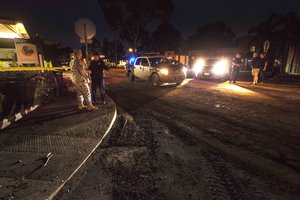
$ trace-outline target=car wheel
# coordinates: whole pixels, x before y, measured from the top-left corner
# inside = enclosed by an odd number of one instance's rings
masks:
[[[159,74],[153,74],[151,79],[153,86],[157,87],[161,85],[160,79],[158,75]]]
[[[133,82],[135,79],[135,78],[132,72],[130,72],[128,73],[129,81]]]

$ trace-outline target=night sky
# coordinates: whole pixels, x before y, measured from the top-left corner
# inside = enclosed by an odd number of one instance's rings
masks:
[[[105,21],[101,9],[96,0],[1,0],[0,7],[0,17],[5,17],[21,19],[25,24],[30,34],[39,31],[42,38],[60,42],[65,46],[76,47],[80,46],[78,37],[74,32],[74,22],[80,17],[87,17],[91,19],[96,23],[97,29],[96,39],[102,40],[104,37],[113,38],[113,34],[109,27]],[[171,18],[171,23],[182,33],[185,38],[194,33],[199,25],[218,20],[226,22],[238,35],[246,34],[248,29],[265,20],[272,12],[283,14],[291,11],[300,13],[300,0],[253,0],[249,1],[243,0],[210,0],[206,1],[200,0],[173,0],[175,8]],[[148,26],[152,29],[156,26],[155,22]]]

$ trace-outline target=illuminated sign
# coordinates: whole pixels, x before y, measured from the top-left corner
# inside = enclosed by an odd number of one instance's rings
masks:
[[[23,24],[22,23],[18,23],[11,21],[4,21],[0,19],[0,38],[5,38],[9,39],[18,38],[29,38],[29,36]]]
[[[17,59],[19,64],[39,64],[37,49],[36,45],[29,43],[29,41],[25,39],[17,39],[16,37],[15,42],[16,49],[17,55]]]

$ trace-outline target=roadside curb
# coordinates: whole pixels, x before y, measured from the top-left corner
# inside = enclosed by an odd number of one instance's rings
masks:
[[[112,99],[112,101],[114,104],[114,115],[110,124],[108,128],[100,140],[96,145],[86,157],[72,173],[62,182],[61,183],[53,193],[47,198],[45,199],[50,200],[51,200],[55,198],[55,197],[59,192],[65,185],[77,172],[86,162],[95,151],[102,143],[105,138],[111,130],[116,121],[117,115],[117,109],[114,101]]]

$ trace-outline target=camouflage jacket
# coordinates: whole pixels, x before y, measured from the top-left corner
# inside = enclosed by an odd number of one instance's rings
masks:
[[[85,68],[85,64],[81,61],[83,60],[75,59],[73,60],[72,60],[70,64],[71,68],[73,81],[78,82],[88,82],[89,77],[88,73]]]

